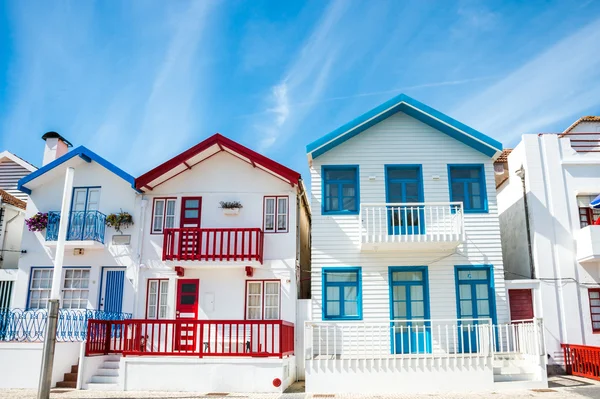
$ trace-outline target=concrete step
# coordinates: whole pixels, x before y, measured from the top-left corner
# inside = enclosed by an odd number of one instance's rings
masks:
[[[94,375],[91,378],[90,382],[93,383],[116,384],[118,383],[118,376],[95,375]]]
[[[57,382],[56,387],[59,388],[76,388],[77,386],[77,381],[60,381],[62,382]]]
[[[102,391],[117,391],[121,390],[121,389],[118,384],[95,383],[88,383],[87,385],[87,389],[89,390]]]
[[[494,382],[504,382],[535,381],[536,375],[533,373],[526,373],[522,374],[495,374],[494,377]]]
[[[121,355],[116,355],[112,354],[114,355],[107,355],[105,359],[105,361],[120,361],[121,357]]]
[[[103,376],[118,376],[119,374],[119,369],[103,368],[99,368],[97,371],[96,375]]]
[[[526,367],[532,364],[530,362],[523,360],[516,361],[514,360],[494,360],[493,365],[495,368],[500,367]]]
[[[78,374],[76,373],[64,373],[64,381],[77,381],[77,378]]]
[[[118,369],[120,368],[120,361],[104,361],[103,366],[103,368]]]
[[[78,365],[74,365],[72,366],[71,367],[71,373],[78,373]]]

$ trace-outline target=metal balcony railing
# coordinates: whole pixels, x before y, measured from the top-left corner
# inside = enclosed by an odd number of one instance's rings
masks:
[[[67,233],[67,241],[86,240],[90,240],[104,243],[106,215],[98,211],[73,211],[69,213],[70,217]],[[60,211],[50,211],[48,214],[48,223],[46,229],[46,241],[56,241],[58,238],[58,234],[60,218]]]

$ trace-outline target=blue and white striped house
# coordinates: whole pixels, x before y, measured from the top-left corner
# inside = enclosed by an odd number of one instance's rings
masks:
[[[544,357],[540,348],[540,320],[511,325],[504,281],[501,242],[494,178],[494,160],[502,151],[501,143],[402,93],[308,145],[307,152],[311,175],[313,221],[312,226],[312,319],[305,328],[306,386],[309,392],[411,392],[498,389],[504,384],[546,385]]]

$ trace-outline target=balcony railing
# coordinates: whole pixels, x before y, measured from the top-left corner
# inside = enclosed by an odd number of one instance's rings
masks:
[[[367,203],[361,205],[360,220],[361,244],[378,245],[412,243],[458,243],[464,241],[464,222],[462,202],[449,202],[447,203]]]
[[[163,260],[190,261],[253,261],[263,262],[264,235],[262,229],[258,228],[174,228],[164,230],[163,253]]]
[[[562,344],[564,355],[566,371],[569,374],[582,377],[600,380],[600,347],[578,345]]]
[[[0,341],[33,342],[43,341],[45,334],[48,316],[47,309],[35,309],[31,310],[17,309],[0,309]],[[83,341],[86,339],[88,319],[113,320],[120,320],[131,319],[132,314],[128,313],[119,313],[85,309],[59,309],[59,313],[57,327],[57,341]]]
[[[189,356],[202,357],[206,356],[217,357],[237,356],[256,357],[282,357],[294,354],[294,323],[278,320],[262,320],[258,321],[240,320],[160,320],[134,319],[133,320],[115,321],[89,320],[88,329],[89,333],[86,345],[86,356],[97,355],[116,354],[142,356]]]
[[[71,241],[90,240],[104,243],[106,219],[106,215],[98,211],[71,211],[66,240]],[[50,211],[48,214],[48,223],[46,229],[46,241],[57,241],[60,220],[61,216],[59,211]]]
[[[540,319],[526,320],[520,323],[502,324],[493,324],[490,318],[470,319],[389,320],[356,322],[308,321],[305,325],[305,355],[307,360],[319,360],[326,362],[333,358],[338,360],[403,358],[470,359],[480,357],[493,357],[495,353],[513,353],[534,358],[541,356],[544,352],[542,341],[543,328]]]

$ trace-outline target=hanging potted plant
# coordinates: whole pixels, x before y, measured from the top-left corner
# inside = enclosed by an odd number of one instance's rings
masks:
[[[122,234],[122,230],[120,229],[125,229],[133,225],[133,220],[131,215],[127,212],[122,211],[118,213],[113,213],[109,214],[106,218],[106,225],[109,227],[113,227],[118,232]]]
[[[38,232],[42,231],[47,227],[48,221],[48,214],[40,212],[25,220],[25,222],[30,232]]]
[[[220,203],[220,207],[222,208],[224,216],[225,215],[238,215],[240,210],[243,207],[240,201],[221,201]]]

